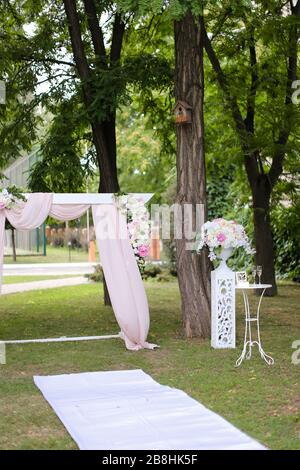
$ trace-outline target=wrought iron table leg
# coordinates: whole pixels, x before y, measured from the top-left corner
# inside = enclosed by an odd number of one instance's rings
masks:
[[[269,365],[274,365],[274,359],[270,356],[265,353],[263,349],[261,344],[260,331],[259,320],[260,308],[263,296],[266,289],[264,288],[262,292],[258,303],[256,315],[255,317],[251,317],[248,297],[247,292],[243,289],[243,296],[245,311],[245,327],[244,344],[242,352],[240,356],[237,360],[235,366],[239,367],[245,358],[249,360],[252,354],[252,347],[257,344],[261,358]],[[253,341],[252,336],[251,323],[256,321],[257,329],[257,340]],[[249,348],[247,353],[247,347]]]

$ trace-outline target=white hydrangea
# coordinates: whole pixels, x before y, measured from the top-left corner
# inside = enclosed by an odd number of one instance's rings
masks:
[[[150,228],[149,214],[142,198],[138,198],[132,194],[115,196],[115,201],[117,206],[122,213],[127,216],[129,237],[135,254],[137,259],[138,264],[141,264],[141,260],[149,255],[149,250]]]
[[[7,190],[8,189],[3,189],[0,193],[0,210],[3,209],[7,208],[8,209],[12,208],[13,204],[14,204],[14,200],[12,196]]]
[[[196,244],[196,249],[199,253],[205,246],[209,248],[209,258],[212,260],[216,259],[215,249],[219,247],[224,248],[234,247],[233,248],[243,247],[248,254],[253,254],[254,250],[251,248],[250,243],[243,226],[233,221],[229,221],[219,218],[205,223],[202,228]]]

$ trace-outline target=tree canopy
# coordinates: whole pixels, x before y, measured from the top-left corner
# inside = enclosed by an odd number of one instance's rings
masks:
[[[85,188],[87,175],[96,181],[100,177],[91,119],[103,123],[115,112],[118,178],[122,190],[131,191],[139,184],[141,190],[159,192],[158,200],[175,179],[175,130],[173,114],[174,98],[174,50],[173,21],[191,10],[196,18],[202,15],[207,36],[206,47],[207,54],[204,58],[205,82],[204,114],[205,118],[205,144],[207,175],[208,209],[210,217],[221,215],[239,219],[253,232],[254,228],[249,218],[253,203],[253,192],[249,185],[249,168],[271,187],[269,205],[271,228],[275,242],[277,270],[297,273],[296,263],[299,241],[296,236],[296,221],[299,216],[299,106],[291,101],[292,82],[297,77],[298,53],[295,49],[299,32],[299,2],[279,0],[241,0],[210,1],[180,0],[147,2],[143,0],[76,2],[82,42],[90,73],[86,81],[81,78],[75,61],[64,3],[47,0],[11,0],[0,3],[0,79],[6,81],[7,103],[0,106],[0,164],[2,168],[37,143],[43,156],[31,173],[30,185],[34,190],[75,191]],[[113,42],[116,14],[122,37],[122,47],[117,60],[112,60],[112,51],[118,43]],[[91,87],[92,99],[87,106],[84,100],[84,88],[87,84]],[[92,23],[93,15],[86,9],[91,5],[96,7],[98,24]],[[288,232],[286,221],[293,228]],[[95,26],[99,34],[93,35]],[[246,167],[245,160],[252,163]]]

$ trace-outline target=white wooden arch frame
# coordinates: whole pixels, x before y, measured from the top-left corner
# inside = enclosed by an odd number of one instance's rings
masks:
[[[65,204],[63,205],[72,204],[84,204],[92,206],[92,205],[113,204],[114,202],[114,193],[109,193],[53,193],[53,204]],[[108,335],[88,336],[70,337],[62,336],[64,337],[35,339],[6,340],[0,339],[0,343],[5,344],[17,344],[36,343],[59,342],[84,341],[119,338],[120,334],[115,335]],[[142,199],[145,204],[150,201],[153,195],[152,193],[131,193]]]

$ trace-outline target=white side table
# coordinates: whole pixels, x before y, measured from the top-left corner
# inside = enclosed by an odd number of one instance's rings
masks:
[[[240,366],[242,362],[245,358],[250,360],[252,353],[252,348],[255,344],[258,346],[259,352],[261,356],[269,366],[274,364],[274,359],[270,356],[265,353],[263,349],[261,344],[260,331],[259,319],[261,302],[266,289],[273,286],[270,284],[253,284],[248,286],[242,286],[236,285],[236,290],[242,290],[243,297],[245,310],[245,327],[244,344],[241,356],[237,359],[236,363],[236,367]],[[255,290],[260,288],[262,291],[257,307],[256,314],[255,316],[251,316],[249,304],[248,293],[249,290]],[[257,331],[257,340],[253,340],[252,329],[252,323],[256,321]]]

